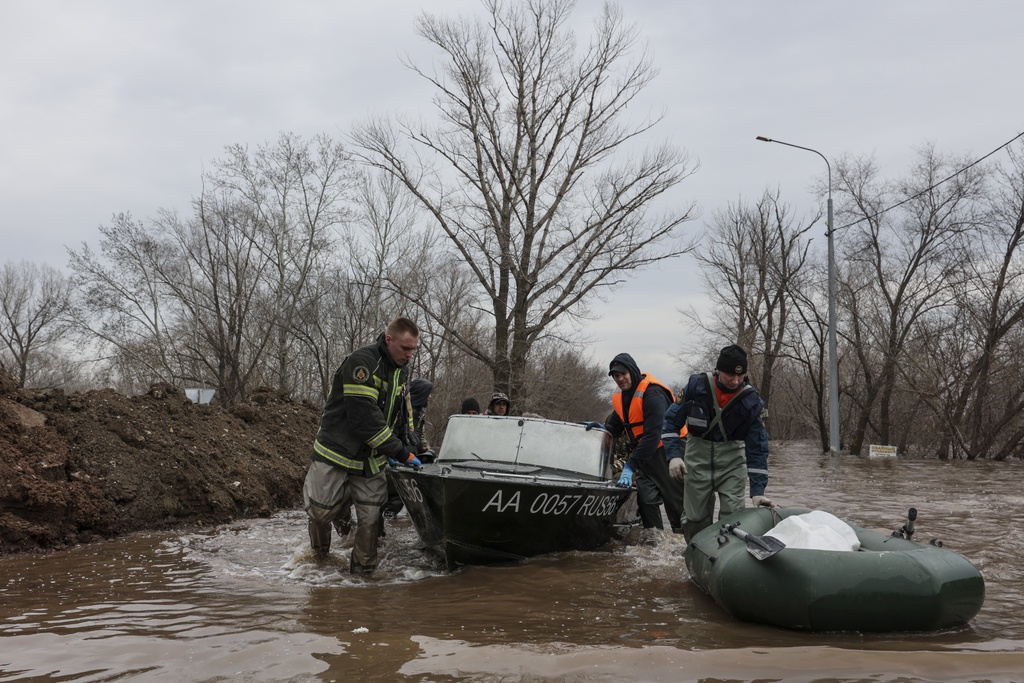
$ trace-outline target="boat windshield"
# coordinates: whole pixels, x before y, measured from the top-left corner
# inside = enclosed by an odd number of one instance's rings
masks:
[[[453,415],[449,421],[438,457],[438,462],[474,460],[537,466],[569,471],[588,477],[607,479],[612,476],[611,436],[602,429],[586,430],[582,424],[541,419],[510,416],[485,416]]]

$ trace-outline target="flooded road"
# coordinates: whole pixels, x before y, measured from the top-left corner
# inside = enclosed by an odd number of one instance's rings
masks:
[[[918,508],[915,541],[936,538],[974,562],[986,579],[986,605],[967,628],[927,634],[808,634],[736,622],[690,583],[682,560],[683,538],[667,534],[646,545],[637,534],[602,551],[548,556],[515,566],[473,567],[449,575],[438,560],[420,550],[408,517],[390,523],[380,570],[372,580],[354,579],[346,574],[348,549],[335,546],[331,565],[315,565],[309,558],[303,513],[291,512],[190,534],[147,534],[45,555],[0,558],[0,681],[339,681],[554,681],[583,683],[629,681],[1024,681],[1024,494],[1021,490],[1023,463],[913,462],[822,457],[807,445],[774,447],[768,493],[780,505],[826,510],[865,528],[899,528],[909,507]]]

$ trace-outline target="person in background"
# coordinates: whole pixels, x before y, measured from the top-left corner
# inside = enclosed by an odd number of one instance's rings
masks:
[[[752,506],[774,507],[772,501],[764,495],[768,480],[768,436],[761,419],[764,402],[747,378],[747,354],[739,345],[732,345],[722,348],[714,372],[695,374],[690,377],[682,395],[666,412],[663,431],[677,433],[684,423],[688,430],[684,445],[678,440],[666,440],[672,477],[683,483],[685,507],[684,532],[688,540],[701,530],[712,524],[717,493],[719,502],[719,519],[743,508],[748,479]]]
[[[420,331],[414,322],[400,316],[391,322],[375,343],[359,349],[348,356],[336,371],[313,446],[312,461],[303,486],[304,509],[307,514],[311,549],[320,557],[326,556],[331,546],[332,524],[351,502],[356,511],[357,525],[350,561],[350,571],[354,574],[370,574],[377,567],[381,508],[388,494],[384,468],[389,458],[416,467],[422,464],[399,435],[408,424],[401,424],[409,371],[408,364],[418,347]]]
[[[486,415],[493,415],[504,416],[509,414],[510,402],[506,394],[496,391],[493,394],[485,412]]]
[[[674,402],[674,396],[669,388],[651,375],[641,372],[633,358],[627,353],[619,353],[609,364],[609,374],[618,386],[612,397],[613,410],[606,420],[604,427],[615,439],[624,433],[629,443],[630,452],[618,482],[619,486],[631,486],[636,477],[638,508],[643,528],[664,528],[660,507],[663,503],[672,529],[675,533],[682,533],[683,492],[681,484],[670,476],[662,441],[662,430],[666,408]]]
[[[422,378],[415,378],[409,384],[409,390],[406,394],[403,408],[404,412],[400,426],[396,426],[396,435],[406,443],[422,464],[435,462],[435,454],[426,441],[423,432],[424,414],[433,385],[430,381]],[[404,507],[404,503],[393,480],[387,478],[387,499],[380,511],[382,520],[379,531],[380,538],[386,536],[385,520],[394,519]],[[399,463],[393,459],[389,459],[389,465],[397,467]],[[350,520],[350,513],[343,513],[342,517]]]
[[[473,397],[467,397],[462,402],[460,414],[473,415],[480,415],[480,403]]]
[[[429,380],[422,378],[416,378],[411,381],[409,387],[409,396],[412,415],[413,435],[417,443],[417,455],[424,464],[434,462],[434,453],[425,435],[426,413],[433,385]]]

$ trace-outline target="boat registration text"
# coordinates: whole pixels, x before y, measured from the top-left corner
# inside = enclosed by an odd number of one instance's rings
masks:
[[[522,491],[518,489],[510,491],[498,489],[483,507],[481,512],[512,512],[517,513],[521,510],[528,510],[530,514],[563,515],[573,514],[587,516],[603,516],[615,513],[619,503],[619,497],[614,495],[602,495],[563,494],[540,492],[527,505],[523,500]]]

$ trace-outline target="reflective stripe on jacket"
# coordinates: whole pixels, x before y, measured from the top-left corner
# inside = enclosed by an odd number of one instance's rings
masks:
[[[717,391],[711,373],[699,373],[691,376],[685,389],[682,401],[682,408],[690,435],[719,442],[745,439],[749,430],[758,419],[763,406],[763,401],[754,388],[748,383],[743,384],[724,407],[719,408]]]
[[[335,373],[313,449],[312,457],[349,470],[360,472],[368,476],[381,472],[389,457],[405,462],[409,453],[409,413],[404,409],[408,371],[406,367],[396,365],[390,357],[382,334],[375,344],[359,349],[346,358]]]
[[[763,494],[768,482],[769,439],[760,417],[764,403],[757,391],[746,381],[725,406],[720,408],[714,377],[709,372],[691,375],[677,410],[666,411],[666,431],[682,421],[687,422],[690,428],[686,451],[688,458],[694,438],[721,444],[732,442],[738,447],[743,444],[751,496]],[[719,452],[716,447],[709,452]]]

